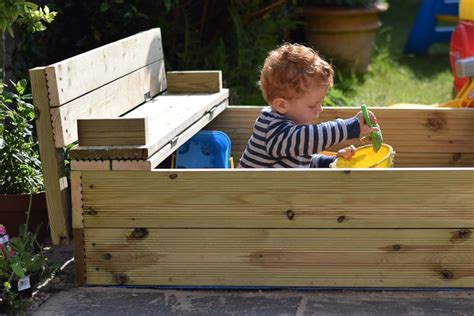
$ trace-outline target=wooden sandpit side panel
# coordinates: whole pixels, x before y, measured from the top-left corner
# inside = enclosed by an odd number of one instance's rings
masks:
[[[356,170],[349,172],[338,170],[212,170],[118,171],[82,171],[82,200],[84,212],[84,241],[87,284],[262,286],[336,286],[359,287],[474,287],[474,252],[472,207],[474,203],[474,168],[427,169]]]
[[[375,113],[382,130],[384,142],[392,146],[396,152],[395,161],[395,167],[474,167],[474,108],[439,108],[413,109],[399,109],[386,107],[368,108]],[[234,106],[228,108],[221,116],[208,125],[207,129],[221,130],[227,133],[232,141],[232,155],[237,163],[251,135],[254,123],[261,111],[262,107],[252,106]],[[361,109],[354,107],[326,107],[316,122],[325,121],[340,118],[348,118],[353,116]],[[337,145],[328,150],[335,150],[353,143],[356,147],[362,145],[356,138]]]

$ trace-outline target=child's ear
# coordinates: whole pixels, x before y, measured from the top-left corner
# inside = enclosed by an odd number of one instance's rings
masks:
[[[275,98],[272,102],[272,107],[276,112],[281,114],[285,114],[287,110],[287,102],[285,99],[278,97],[279,98]]]

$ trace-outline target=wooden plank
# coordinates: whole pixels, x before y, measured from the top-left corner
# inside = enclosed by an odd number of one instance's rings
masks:
[[[395,157],[395,167],[474,167],[474,153],[459,153],[455,152],[449,153],[402,153],[398,152]]]
[[[53,124],[55,147],[63,147],[77,140],[77,133],[76,120],[79,118],[94,118],[117,117],[131,110],[148,99],[148,92],[151,98],[157,95],[166,89],[165,64],[163,59],[137,70],[108,84],[90,92],[59,107],[51,108],[51,115]]]
[[[227,170],[209,169],[204,170],[178,169],[174,170],[94,172],[83,171],[82,178],[84,184],[83,199],[84,207],[95,209],[94,215],[85,214],[86,227],[102,227],[217,228],[221,227],[238,228],[259,227],[282,228],[419,228],[474,227],[472,208],[474,204],[474,168],[422,168],[418,169],[355,169],[350,172],[334,169]]]
[[[111,162],[108,160],[98,161],[78,160],[71,160],[70,165],[71,170],[109,170],[111,169],[110,164],[111,166]]]
[[[100,161],[109,159],[109,147],[105,146],[85,146],[79,148],[77,145],[72,148],[69,151],[70,158],[74,160],[93,161]]]
[[[75,277],[75,284],[81,285],[86,283],[85,255],[84,242],[84,222],[82,196],[82,188],[81,171],[71,171],[71,189],[72,211],[73,216],[72,217],[73,237],[74,245],[74,255]]]
[[[94,118],[88,119],[77,119],[78,137],[78,146],[100,146],[123,145],[132,145],[137,146],[146,145],[149,140],[147,118],[108,118],[98,119]]]
[[[55,149],[53,138],[53,133],[49,111],[50,106],[48,96],[48,92],[46,84],[46,78],[45,69],[41,67],[32,69],[29,71],[32,88],[33,98],[33,103],[40,113],[36,120],[36,126],[38,135],[39,145],[48,211],[51,234],[53,244],[57,244],[68,241],[70,236],[70,226],[69,222],[70,216],[70,204],[68,186],[64,168],[64,161],[62,149]]]
[[[470,152],[461,153],[454,150],[442,153],[438,152],[404,152],[395,147],[396,151],[394,162],[394,167],[398,168],[403,167],[474,167],[474,153]],[[231,131],[228,129],[224,131],[232,138],[232,155],[237,163],[240,158],[246,145],[250,134]],[[344,142],[345,145],[353,144],[357,147],[363,144],[355,140],[355,142]],[[213,122],[205,129],[211,129],[223,130],[214,126],[210,126]],[[344,144],[338,146],[334,146],[331,150],[335,151]]]
[[[204,115],[202,118],[178,135],[171,141],[146,160],[112,160],[112,170],[152,170],[157,166],[188,140],[222,112],[225,110],[228,105],[228,100],[225,100],[210,112]]]
[[[70,175],[71,183],[71,193],[72,215],[72,227],[82,229],[84,228],[83,214],[82,199],[82,190],[81,171],[71,171],[71,177]]]
[[[170,285],[310,286],[407,287],[472,287],[474,280],[474,241],[472,237],[461,239],[452,238],[459,234],[459,230],[441,229],[356,229],[334,230],[306,229],[302,230],[288,229],[122,229],[86,229],[85,234],[85,247],[87,255],[87,280],[89,284]]]
[[[222,71],[173,71],[171,72],[167,72],[168,93],[216,93],[222,90]]]
[[[126,159],[146,160],[196,121],[203,117],[207,112],[211,111],[220,104],[228,99],[229,93],[228,89],[223,89],[220,93],[201,95],[163,95],[159,96],[150,102],[149,101],[123,117],[129,118],[140,118],[147,117],[148,121],[150,142],[146,145],[142,146],[114,146],[108,147],[107,159],[128,160]],[[97,155],[96,148],[92,147],[84,148],[80,147],[74,148],[74,158],[78,160],[85,160],[89,157]]]
[[[74,257],[75,279],[75,283],[78,285],[83,285],[87,283],[86,270],[86,264],[84,244],[84,230],[79,228],[73,228],[74,253]]]
[[[393,204],[378,206],[379,213],[374,214],[374,210],[361,206],[346,208],[339,206],[330,207],[326,206],[321,210],[307,204],[297,204],[290,208],[280,205],[245,205],[241,206],[229,205],[210,205],[206,204],[186,205],[154,205],[139,203],[140,209],[128,205],[122,206],[116,204],[104,206],[94,200],[87,204],[97,206],[97,212],[93,214],[85,214],[85,227],[143,227],[166,228],[192,227],[199,228],[245,227],[308,228],[368,228],[412,227],[416,228],[447,227],[463,228],[467,225],[472,225],[472,208],[464,205],[460,206],[432,204],[420,208],[416,204],[408,205],[399,205]],[[293,214],[293,219],[289,219],[287,214]]]
[[[51,65],[46,67],[47,80],[51,107],[57,107],[117,79],[164,58],[161,40],[161,32],[159,28],[155,28],[126,38],[95,49]]]

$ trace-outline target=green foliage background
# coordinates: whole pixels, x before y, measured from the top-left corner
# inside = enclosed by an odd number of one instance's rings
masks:
[[[25,77],[27,68],[49,64],[153,27],[161,27],[165,58],[167,70],[188,70],[219,69],[223,71],[224,85],[231,88],[231,104],[264,104],[257,85],[260,67],[267,53],[281,42],[290,40],[290,34],[300,23],[296,13],[297,1],[231,0],[203,0],[195,1],[173,0],[161,1],[141,0],[105,0],[101,1],[43,0],[38,3],[58,12],[54,22],[48,28],[47,32],[32,35],[23,32],[15,35],[16,47],[14,68],[19,79]]]
[[[34,107],[31,103],[31,94],[25,94],[27,82],[24,78],[14,85],[14,92],[6,91],[0,91],[0,194],[11,193],[22,193],[39,192],[43,190],[43,180],[38,150],[38,145],[33,134],[33,125],[35,117]]]
[[[56,14],[55,12],[51,12],[47,6],[43,7],[40,7],[36,4],[32,2],[23,0],[0,0],[0,31],[3,32],[7,31],[11,34],[13,34],[12,25],[16,22],[20,25],[24,26],[31,33],[43,31],[46,29],[45,23],[50,23],[53,21]]]

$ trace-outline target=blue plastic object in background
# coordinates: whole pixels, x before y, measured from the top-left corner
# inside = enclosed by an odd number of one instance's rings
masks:
[[[227,134],[221,131],[216,131],[204,130],[197,133],[176,151],[176,155],[175,164],[176,168],[230,168],[231,141]]]
[[[453,31],[455,27],[443,26],[436,26],[437,22],[435,17],[444,15],[457,17],[459,9],[459,0],[422,0],[422,1],[405,47],[404,52],[422,55],[427,53],[428,48],[434,43],[439,42],[449,42]]]

